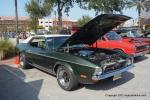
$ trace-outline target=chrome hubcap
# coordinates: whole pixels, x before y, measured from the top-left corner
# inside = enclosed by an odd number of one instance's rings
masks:
[[[58,79],[61,85],[67,88],[69,86],[70,82],[70,78],[65,70],[61,70],[58,74]]]

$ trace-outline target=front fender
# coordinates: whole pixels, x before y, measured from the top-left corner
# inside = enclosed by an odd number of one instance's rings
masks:
[[[65,66],[66,67],[74,74],[74,72],[72,68],[69,64],[62,62],[56,62],[56,64],[54,66],[53,70],[55,73],[56,75],[58,67],[61,65]]]
[[[93,84],[92,79],[93,74],[95,70],[95,69],[91,67],[78,65],[76,64],[71,64],[70,62],[70,64],[63,62],[57,62],[54,67],[54,71],[56,75],[57,70],[60,65],[62,65],[68,68],[76,77],[79,82],[85,84]],[[86,78],[81,77],[81,74],[86,76]]]

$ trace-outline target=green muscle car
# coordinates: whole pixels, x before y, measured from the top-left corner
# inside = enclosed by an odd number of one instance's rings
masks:
[[[130,17],[122,15],[110,14],[104,14],[98,16],[86,24],[82,27],[75,33],[72,36],[68,35],[47,35],[33,36],[28,38],[28,39],[21,43],[17,45],[18,51],[19,49],[20,64],[23,69],[29,68],[30,66],[28,65],[31,65],[52,74],[56,76],[57,78],[58,83],[62,89],[69,91],[70,90],[77,88],[78,84],[79,83],[88,84],[92,84],[99,81],[100,80],[112,77],[112,78],[117,79],[117,76],[121,75],[121,73],[125,72],[133,67],[132,59],[128,57],[126,57],[120,53],[110,50],[105,49],[93,48],[92,48],[87,45],[91,45],[95,42],[106,33],[111,30],[115,27],[129,19],[130,19]]]

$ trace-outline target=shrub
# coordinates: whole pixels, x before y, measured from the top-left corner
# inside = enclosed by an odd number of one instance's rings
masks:
[[[10,57],[11,57],[15,55],[16,55],[17,51],[14,45],[8,40],[0,40],[0,60]]]

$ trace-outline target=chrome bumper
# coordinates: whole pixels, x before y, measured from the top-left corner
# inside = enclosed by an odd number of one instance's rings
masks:
[[[134,54],[133,57],[136,57],[143,56],[148,53],[150,52],[149,50],[146,51]]]
[[[124,72],[129,70],[130,69],[134,67],[134,65],[132,64],[127,67],[113,71],[109,73],[103,74],[100,75],[100,74],[92,77],[92,80],[100,80],[105,79],[110,77]]]

